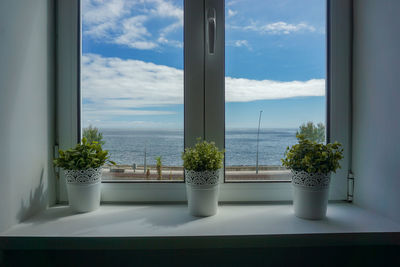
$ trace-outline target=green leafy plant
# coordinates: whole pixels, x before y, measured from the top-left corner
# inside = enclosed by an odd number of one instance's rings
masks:
[[[90,126],[83,129],[83,133],[82,135],[86,138],[88,143],[91,143],[96,142],[101,145],[105,145],[105,141],[103,141],[103,136],[102,134],[97,127],[93,127],[92,125],[88,125]]]
[[[155,158],[156,160],[156,165],[157,167],[161,167],[162,165],[162,158],[163,157],[159,156]]]
[[[117,164],[109,159],[107,150],[102,150],[101,144],[94,141],[90,144],[84,136],[82,142],[78,144],[73,148],[66,150],[59,150],[59,157],[53,161],[55,166],[60,167],[67,170],[82,170],[92,168],[98,168],[102,166],[106,163],[114,165]]]
[[[319,123],[315,126],[312,122],[308,122],[301,125],[296,133],[296,137],[298,135],[303,135],[305,139],[319,143],[324,143],[325,141],[325,127],[323,123]]]
[[[201,138],[197,138],[198,142],[196,144],[193,148],[186,148],[182,154],[182,158],[184,163],[184,167],[186,170],[190,170],[199,172],[204,171],[214,171],[219,169],[223,167],[224,151],[220,151],[216,146],[214,142],[201,141]]]
[[[157,168],[158,179],[161,179],[162,177],[162,158],[163,157],[159,156],[155,158],[156,160],[156,170]]]
[[[343,157],[343,150],[340,143],[336,142],[332,144],[322,144],[306,139],[304,135],[297,135],[299,142],[291,147],[287,147],[285,154],[285,158],[281,160],[283,165],[290,169],[297,171],[304,171],[310,173],[322,173],[327,174],[331,172],[335,172],[340,166],[339,162]]]

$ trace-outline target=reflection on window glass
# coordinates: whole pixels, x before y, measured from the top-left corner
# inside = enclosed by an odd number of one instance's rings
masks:
[[[82,0],[82,54],[81,58],[82,128],[83,135],[97,141],[102,142],[104,149],[109,150],[112,159],[118,166],[110,167],[106,166],[103,170],[103,180],[155,180],[170,181],[183,180],[182,162],[180,156],[183,149],[183,0],[170,1],[164,0],[145,0],[141,1],[119,0],[100,1],[96,0]]]
[[[226,181],[251,180],[283,180],[288,178],[288,171],[283,168],[280,161],[287,147],[297,142],[296,134],[300,133],[318,142],[325,142],[325,99],[326,57],[325,30],[326,2],[319,0],[240,0],[227,0],[225,13],[226,21],[226,77],[225,81],[226,95]]]

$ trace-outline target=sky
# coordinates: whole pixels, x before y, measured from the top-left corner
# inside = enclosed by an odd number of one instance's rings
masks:
[[[183,129],[183,0],[82,0],[82,100],[83,110],[82,114],[83,128],[90,124],[100,128],[156,128]],[[325,79],[326,75],[325,16],[325,0],[226,0],[225,5],[225,33],[226,37],[225,52],[226,71],[225,86],[226,110],[226,128],[257,128],[259,112],[263,111],[261,126],[265,128],[296,128],[305,121],[325,122]]]

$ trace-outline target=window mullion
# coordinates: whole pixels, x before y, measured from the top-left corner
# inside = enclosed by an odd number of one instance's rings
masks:
[[[225,76],[225,34],[224,1],[220,0],[205,0],[205,17],[204,21],[205,26],[204,31],[206,33],[205,48],[205,98],[205,140],[214,141],[220,149],[224,149],[225,144],[225,84],[224,80]],[[208,18],[215,15],[216,26],[216,30],[214,47],[214,51],[212,51],[212,40],[213,36],[208,37],[208,31],[212,32],[213,29],[207,29],[207,27],[213,27],[213,25],[208,23]]]
[[[184,124],[185,132],[184,137],[185,147],[190,147],[195,144],[198,137],[204,138],[204,52],[204,34],[202,34],[204,27],[204,6],[203,1],[197,1],[185,0],[184,3]]]
[[[351,91],[351,19],[351,1],[328,1],[328,17],[329,23],[326,24],[329,26],[328,33],[328,45],[329,49],[328,53],[328,87],[329,93],[328,102],[329,125],[328,129],[330,132],[330,142],[338,141],[343,145],[344,151],[344,160],[341,161],[341,168],[336,173],[332,174],[330,195],[330,199],[346,199],[347,195],[347,175],[350,168],[351,150],[351,101],[350,97]]]
[[[79,139],[78,133],[80,126],[80,96],[79,92],[80,76],[80,25],[79,12],[80,0],[72,0],[70,1],[57,1],[57,37],[56,41],[57,55],[57,80],[56,84],[57,88],[57,140],[59,148],[64,150],[70,148],[76,144]],[[66,186],[64,172],[61,172],[60,175],[58,200],[62,202],[67,200]]]

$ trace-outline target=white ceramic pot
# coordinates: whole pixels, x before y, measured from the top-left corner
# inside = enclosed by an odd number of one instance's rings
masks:
[[[187,192],[188,206],[190,214],[194,216],[211,216],[216,214],[218,209],[219,185],[219,177],[220,171],[202,171],[204,172],[189,171],[185,170],[186,190]]]
[[[308,173],[304,171],[292,171],[293,200],[294,212],[296,216],[301,218],[315,220],[319,220],[325,218],[327,209],[328,200],[329,192],[330,174],[314,173]]]
[[[69,203],[70,207],[75,211],[80,213],[93,211],[99,208],[100,204],[101,192],[101,168],[95,168],[97,169],[90,168],[92,169],[80,170],[67,170],[65,171],[67,183],[67,188]]]

